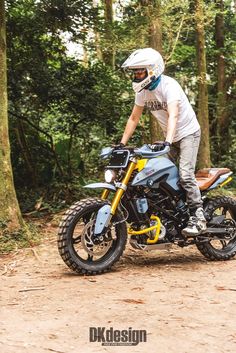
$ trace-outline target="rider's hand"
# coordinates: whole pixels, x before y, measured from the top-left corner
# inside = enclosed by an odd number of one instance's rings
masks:
[[[120,143],[116,145],[111,146],[115,149],[116,150],[117,150],[125,148],[125,144],[121,143]]]
[[[151,146],[151,149],[155,152],[164,150],[166,146],[170,146],[171,144],[167,141],[158,141],[154,142]]]

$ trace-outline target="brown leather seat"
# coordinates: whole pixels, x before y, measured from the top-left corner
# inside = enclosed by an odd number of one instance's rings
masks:
[[[195,176],[199,187],[202,191],[207,189],[208,188],[222,175],[230,172],[230,169],[226,168],[205,168],[198,171],[197,172]]]

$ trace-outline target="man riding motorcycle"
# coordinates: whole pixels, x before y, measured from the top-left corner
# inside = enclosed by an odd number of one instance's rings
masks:
[[[165,66],[161,54],[152,48],[145,48],[134,51],[123,64],[121,68],[132,70],[133,74],[133,81],[132,85],[135,92],[135,103],[131,114],[127,122],[121,141],[121,146],[125,146],[133,134],[139,122],[144,108],[148,108],[157,120],[164,133],[165,139],[163,146],[167,145],[171,146],[171,155],[179,158],[179,170],[181,186],[186,190],[186,200],[189,207],[190,217],[187,226],[182,230],[182,234],[188,237],[200,235],[206,228],[206,221],[203,210],[203,204],[200,191],[195,178],[195,168],[201,133],[200,127],[194,111],[187,97],[178,82],[174,79],[163,74]]]
[[[96,182],[84,186],[88,188],[102,191],[99,197],[91,197],[79,200],[66,211],[59,225],[58,238],[58,250],[65,264],[76,273],[89,274],[100,274],[109,270],[119,259],[126,247],[127,238],[132,247],[138,251],[163,250],[175,245],[182,247],[194,245],[209,260],[226,261],[236,256],[236,202],[234,198],[225,196],[212,196],[208,193],[212,190],[225,185],[232,180],[232,171],[227,168],[204,168],[196,174],[197,184],[194,173],[200,137],[200,128],[194,112],[183,90],[175,80],[163,74],[164,64],[161,55],[151,48],[136,50],[124,63],[123,67],[131,70],[134,75],[133,86],[136,93],[135,105],[127,123],[120,145],[103,148],[99,157],[107,161],[104,170],[104,182]],[[152,145],[146,144],[140,147],[125,146],[137,126],[144,107],[149,108],[160,124],[164,132],[165,142]],[[180,154],[179,170],[173,161],[166,156],[171,150]]]

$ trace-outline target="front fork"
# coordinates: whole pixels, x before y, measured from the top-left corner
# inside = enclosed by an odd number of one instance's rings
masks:
[[[128,169],[126,174],[122,181],[116,185],[118,189],[112,201],[111,208],[111,214],[114,215],[120,202],[121,198],[126,190],[127,190],[127,186],[133,171],[136,168],[137,162],[135,158],[133,161],[131,161],[128,167]]]
[[[128,183],[134,170],[135,169],[137,164],[137,160],[133,159],[129,164],[126,174],[122,181],[116,184],[117,190],[113,199],[111,205],[106,205],[101,208],[98,212],[95,225],[95,236],[100,234],[103,232],[104,228],[108,226],[110,221],[112,217],[116,212],[118,206],[123,195],[127,188]],[[100,197],[104,200],[108,198],[109,193],[109,189],[105,189]]]
[[[109,189],[104,189],[102,193],[101,198],[102,200],[106,200],[108,198],[110,191]]]
[[[111,214],[114,215],[121,199],[121,198],[126,190],[127,188],[128,183],[132,174],[132,173],[136,167],[137,163],[136,159],[130,162],[130,163],[126,174],[122,181],[116,185],[118,190],[116,192],[114,197],[112,201],[111,208]],[[106,199],[107,199],[110,192],[110,190],[108,189],[104,189],[103,193],[102,191],[101,199],[105,200]]]
[[[109,221],[110,221],[111,218],[115,213],[120,201],[122,196],[126,190],[129,181],[133,171],[136,167],[137,163],[135,160],[130,163],[127,172],[123,180],[117,186],[118,190],[116,192],[111,204]],[[147,244],[156,244],[159,238],[161,227],[161,221],[159,217],[152,215],[150,219],[156,221],[155,225],[139,231],[136,231],[130,228],[128,229],[128,233],[132,236],[140,235],[143,234],[147,234],[151,231],[155,231],[155,233],[154,238],[151,238],[147,239]],[[104,189],[103,194],[102,192],[101,198],[105,200],[108,196],[110,192],[110,190],[108,189]]]

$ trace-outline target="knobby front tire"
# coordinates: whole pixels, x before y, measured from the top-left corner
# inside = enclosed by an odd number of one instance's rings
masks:
[[[103,273],[109,270],[119,259],[125,248],[127,240],[127,232],[126,223],[122,222],[123,216],[119,211],[112,217],[111,226],[114,222],[114,226],[108,232],[111,240],[98,245],[99,246],[94,245],[92,241],[92,237],[97,211],[103,206],[109,202],[96,198],[88,198],[75,203],[68,209],[60,222],[58,236],[58,247],[59,253],[66,265],[72,270],[77,273],[82,274],[94,275]]]

